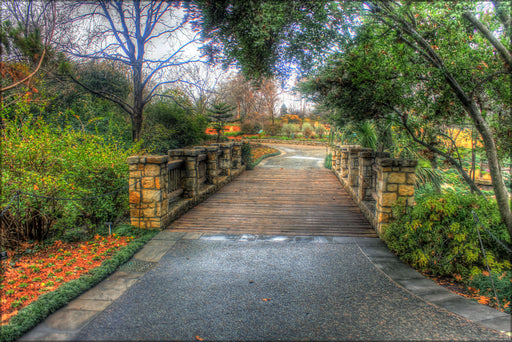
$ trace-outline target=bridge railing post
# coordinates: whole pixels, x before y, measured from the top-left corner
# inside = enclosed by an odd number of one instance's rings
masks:
[[[221,143],[219,144],[212,144],[215,146],[219,146],[221,151],[220,158],[219,157],[220,175],[228,178],[231,174],[232,162],[231,158],[231,154],[233,143]]]
[[[359,163],[358,186],[358,195],[357,197],[359,202],[364,201],[369,201],[373,200],[372,193],[372,168],[375,158],[375,152],[371,149],[361,149],[358,155],[359,157]]]
[[[193,198],[197,196],[199,191],[199,183],[198,178],[199,174],[198,165],[198,158],[202,151],[197,149],[185,149],[183,155],[184,153],[185,165],[185,174],[183,178],[184,196],[186,198]]]
[[[375,219],[377,233],[380,235],[393,220],[392,213],[392,206],[402,197],[409,206],[413,206],[414,202],[415,168],[417,165],[417,160],[406,159],[376,158],[377,178],[377,196]]]
[[[232,167],[234,171],[239,170],[242,166],[242,151],[241,153],[242,146],[242,142],[235,141],[234,143],[233,141],[232,153],[232,157],[231,155],[232,161]]]
[[[217,184],[218,182],[219,169],[218,156],[220,149],[218,146],[208,146],[206,147],[207,157],[207,182],[210,184]]]
[[[340,147],[337,145],[333,145],[331,149],[331,153],[332,157],[331,162],[331,168],[336,175],[338,175],[340,166]]]
[[[166,190],[168,181],[167,176],[167,163],[169,159],[165,154],[161,156],[133,156],[126,159],[129,166],[129,180],[130,184],[129,191],[129,197],[131,224],[140,228],[160,228],[164,224],[167,213],[166,209],[168,204],[168,195]]]
[[[358,194],[359,184],[359,152],[367,150],[359,146],[349,146],[348,151],[348,168],[347,185],[347,189],[353,200],[357,203],[359,202]]]

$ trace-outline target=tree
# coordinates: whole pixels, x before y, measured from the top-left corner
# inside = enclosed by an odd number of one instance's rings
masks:
[[[217,132],[217,142],[219,142],[223,131],[226,124],[230,123],[235,121],[233,113],[234,107],[231,106],[225,103],[215,103],[209,111],[209,118],[211,125]]]
[[[85,30],[87,34],[76,33],[70,36],[73,41],[64,42],[63,48],[74,57],[92,60],[109,60],[123,64],[129,68],[132,87],[130,100],[121,98],[111,93],[89,87],[70,73],[72,80],[91,92],[116,103],[131,116],[133,140],[139,140],[142,127],[144,107],[158,94],[157,90],[164,84],[175,84],[181,81],[183,70],[179,68],[196,60],[187,53],[187,48],[197,41],[198,35],[195,24],[198,13],[194,5],[189,2],[172,1],[168,2],[131,0],[131,1],[96,1],[72,3],[73,11],[72,21],[79,32]],[[187,35],[187,28],[192,28],[192,34]],[[156,47],[164,47],[157,51]]]
[[[245,75],[255,79],[277,75],[285,77],[291,75],[297,68],[307,72],[334,50],[340,38],[345,39],[338,32],[350,32],[347,23],[356,18],[355,13],[341,12],[338,2],[301,0],[280,1],[270,0],[249,1],[243,0],[234,1],[230,0],[197,0],[203,14],[203,36],[209,40],[205,49],[211,60],[227,64],[237,61]]]
[[[192,104],[195,114],[206,115],[210,106],[215,102],[216,98],[220,96],[219,89],[220,85],[226,80],[229,75],[226,71],[208,64],[198,63],[193,63],[184,67],[184,82],[177,87],[192,101]]]
[[[501,216],[512,235],[512,212],[509,202],[509,197],[501,169],[493,133],[489,126],[475,93],[483,93],[480,88],[484,85],[489,86],[496,82],[500,83],[508,79],[510,85],[510,72],[512,68],[512,55],[485,25],[471,13],[477,9],[462,4],[454,5],[452,9],[448,4],[433,4],[431,9],[423,4],[417,6],[411,5],[403,6],[389,2],[377,3],[370,3],[370,12],[378,20],[398,35],[407,46],[418,53],[423,62],[433,68],[435,76],[449,87],[452,95],[456,97],[460,105],[469,116],[483,140],[490,171],[494,191]],[[454,59],[448,51],[442,50],[448,53],[444,55],[437,53],[441,46],[445,44],[447,40],[442,38],[450,37],[449,30],[456,28],[452,19],[457,18],[459,26],[466,19],[482,33],[484,39],[477,39],[475,46],[470,43],[475,32],[457,37],[452,34],[452,43],[459,42],[456,53],[473,54],[472,52],[490,43],[494,48],[492,62],[497,64],[501,61],[501,66],[492,68],[490,73],[486,73],[486,78],[480,79],[475,88],[472,84],[469,88],[467,83],[473,81],[467,74],[448,64]],[[509,25],[510,20],[497,15],[495,10],[494,18],[498,17],[505,29],[502,36],[503,41],[510,41],[511,34]],[[450,21],[441,22],[441,15],[448,15]],[[467,37],[466,44],[462,45],[458,39]],[[491,20],[490,24],[495,24],[499,20]],[[433,35],[431,29],[437,29]],[[494,96],[494,99],[505,99],[498,97]],[[444,35],[439,34],[440,29]]]
[[[218,96],[220,100],[233,106],[236,108],[236,117],[243,122],[248,121],[256,120],[259,111],[258,104],[258,97],[251,81],[243,75],[239,73],[229,79],[220,86],[218,90]]]
[[[2,77],[0,81],[0,103],[5,106],[4,97],[11,95],[21,95],[13,89],[24,86],[22,93],[29,96],[39,91],[35,87],[34,79],[43,65],[48,63],[49,48],[54,36],[57,17],[56,2],[48,1],[39,1],[29,0],[25,2],[13,1],[6,1],[0,8],[0,57],[0,73]]]
[[[275,84],[273,80],[268,78],[264,78],[260,83],[259,88],[260,97],[266,112],[266,116],[271,118],[272,126],[274,126],[274,122],[276,115],[276,108],[278,101],[278,93]]]
[[[283,103],[281,106],[280,111],[280,117],[282,117],[288,113],[288,110],[286,104]]]

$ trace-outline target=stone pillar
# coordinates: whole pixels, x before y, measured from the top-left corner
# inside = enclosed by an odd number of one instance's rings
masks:
[[[415,168],[417,164],[417,160],[405,159],[376,158],[377,172],[377,192],[376,215],[376,230],[380,235],[387,225],[392,222],[392,206],[402,197],[409,206],[414,206],[414,200]]]
[[[217,184],[218,182],[219,167],[218,166],[218,155],[221,149],[217,146],[208,146],[206,147],[207,155],[207,183],[210,184]]]
[[[353,188],[357,188],[358,187],[359,179],[359,152],[365,150],[360,147],[350,147],[348,150],[348,185]]]
[[[221,143],[219,144],[212,144],[219,146],[221,150],[220,158],[219,163],[220,161],[220,175],[223,176],[230,176],[231,174],[231,168],[232,164],[231,155],[231,151],[233,144],[231,143]]]
[[[198,157],[202,151],[198,149],[192,148],[194,149],[187,149],[183,150],[183,155],[185,163],[185,175],[183,178],[183,186],[184,192],[183,194],[185,198],[193,198],[197,196],[199,191],[198,172]]]
[[[335,173],[339,174],[340,173],[341,163],[341,153],[340,148],[342,147],[338,145],[334,145],[332,151],[332,169]]]
[[[242,142],[240,141],[235,141],[234,143],[233,141],[232,158],[232,168],[237,170],[241,168],[242,166],[242,151],[241,153],[242,147]]]
[[[131,225],[141,228],[161,228],[165,226],[166,222],[168,202],[166,187],[167,187],[167,164],[169,157],[165,155],[163,156],[132,156],[127,159],[129,166],[129,180],[130,184],[129,191],[129,198],[131,221]]]
[[[375,157],[375,152],[370,149],[362,149],[359,153],[359,164],[358,185],[358,189],[357,196],[359,201],[369,201],[373,200],[372,195],[372,169]]]
[[[347,183],[348,175],[348,164],[349,166],[348,158],[349,154],[348,153],[348,145],[342,145],[340,148],[340,165],[339,169],[344,183],[346,184]]]

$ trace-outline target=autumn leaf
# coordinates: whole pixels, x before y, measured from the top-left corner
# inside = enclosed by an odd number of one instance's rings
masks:
[[[261,300],[267,302],[271,300],[271,298],[265,298]]]
[[[479,303],[482,304],[486,305],[489,304],[490,301],[489,298],[488,298],[484,296],[480,296],[478,300]]]
[[[16,315],[18,311],[37,299],[42,294],[56,289],[64,283],[78,278],[85,273],[100,265],[104,256],[95,260],[99,255],[110,255],[120,247],[128,244],[129,239],[124,237],[107,237],[93,244],[65,243],[59,240],[55,241],[53,245],[44,248],[36,253],[23,256],[16,263],[16,268],[9,266],[3,269],[3,278],[0,283],[6,296],[1,297],[0,309],[1,315],[0,326],[7,324],[10,318]],[[34,245],[26,244],[24,249],[34,249]],[[8,252],[9,259],[13,257],[13,253]]]
[[[195,337],[197,341],[204,341],[204,339],[197,335]]]

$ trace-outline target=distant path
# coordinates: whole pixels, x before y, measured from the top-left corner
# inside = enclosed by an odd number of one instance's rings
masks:
[[[211,232],[229,234],[299,235],[330,236],[347,236],[376,237],[375,232],[333,174],[323,167],[325,155],[325,147],[270,145],[281,149],[282,155],[265,159],[255,170],[247,171],[217,193],[173,223],[168,228],[175,231],[200,232]]]

